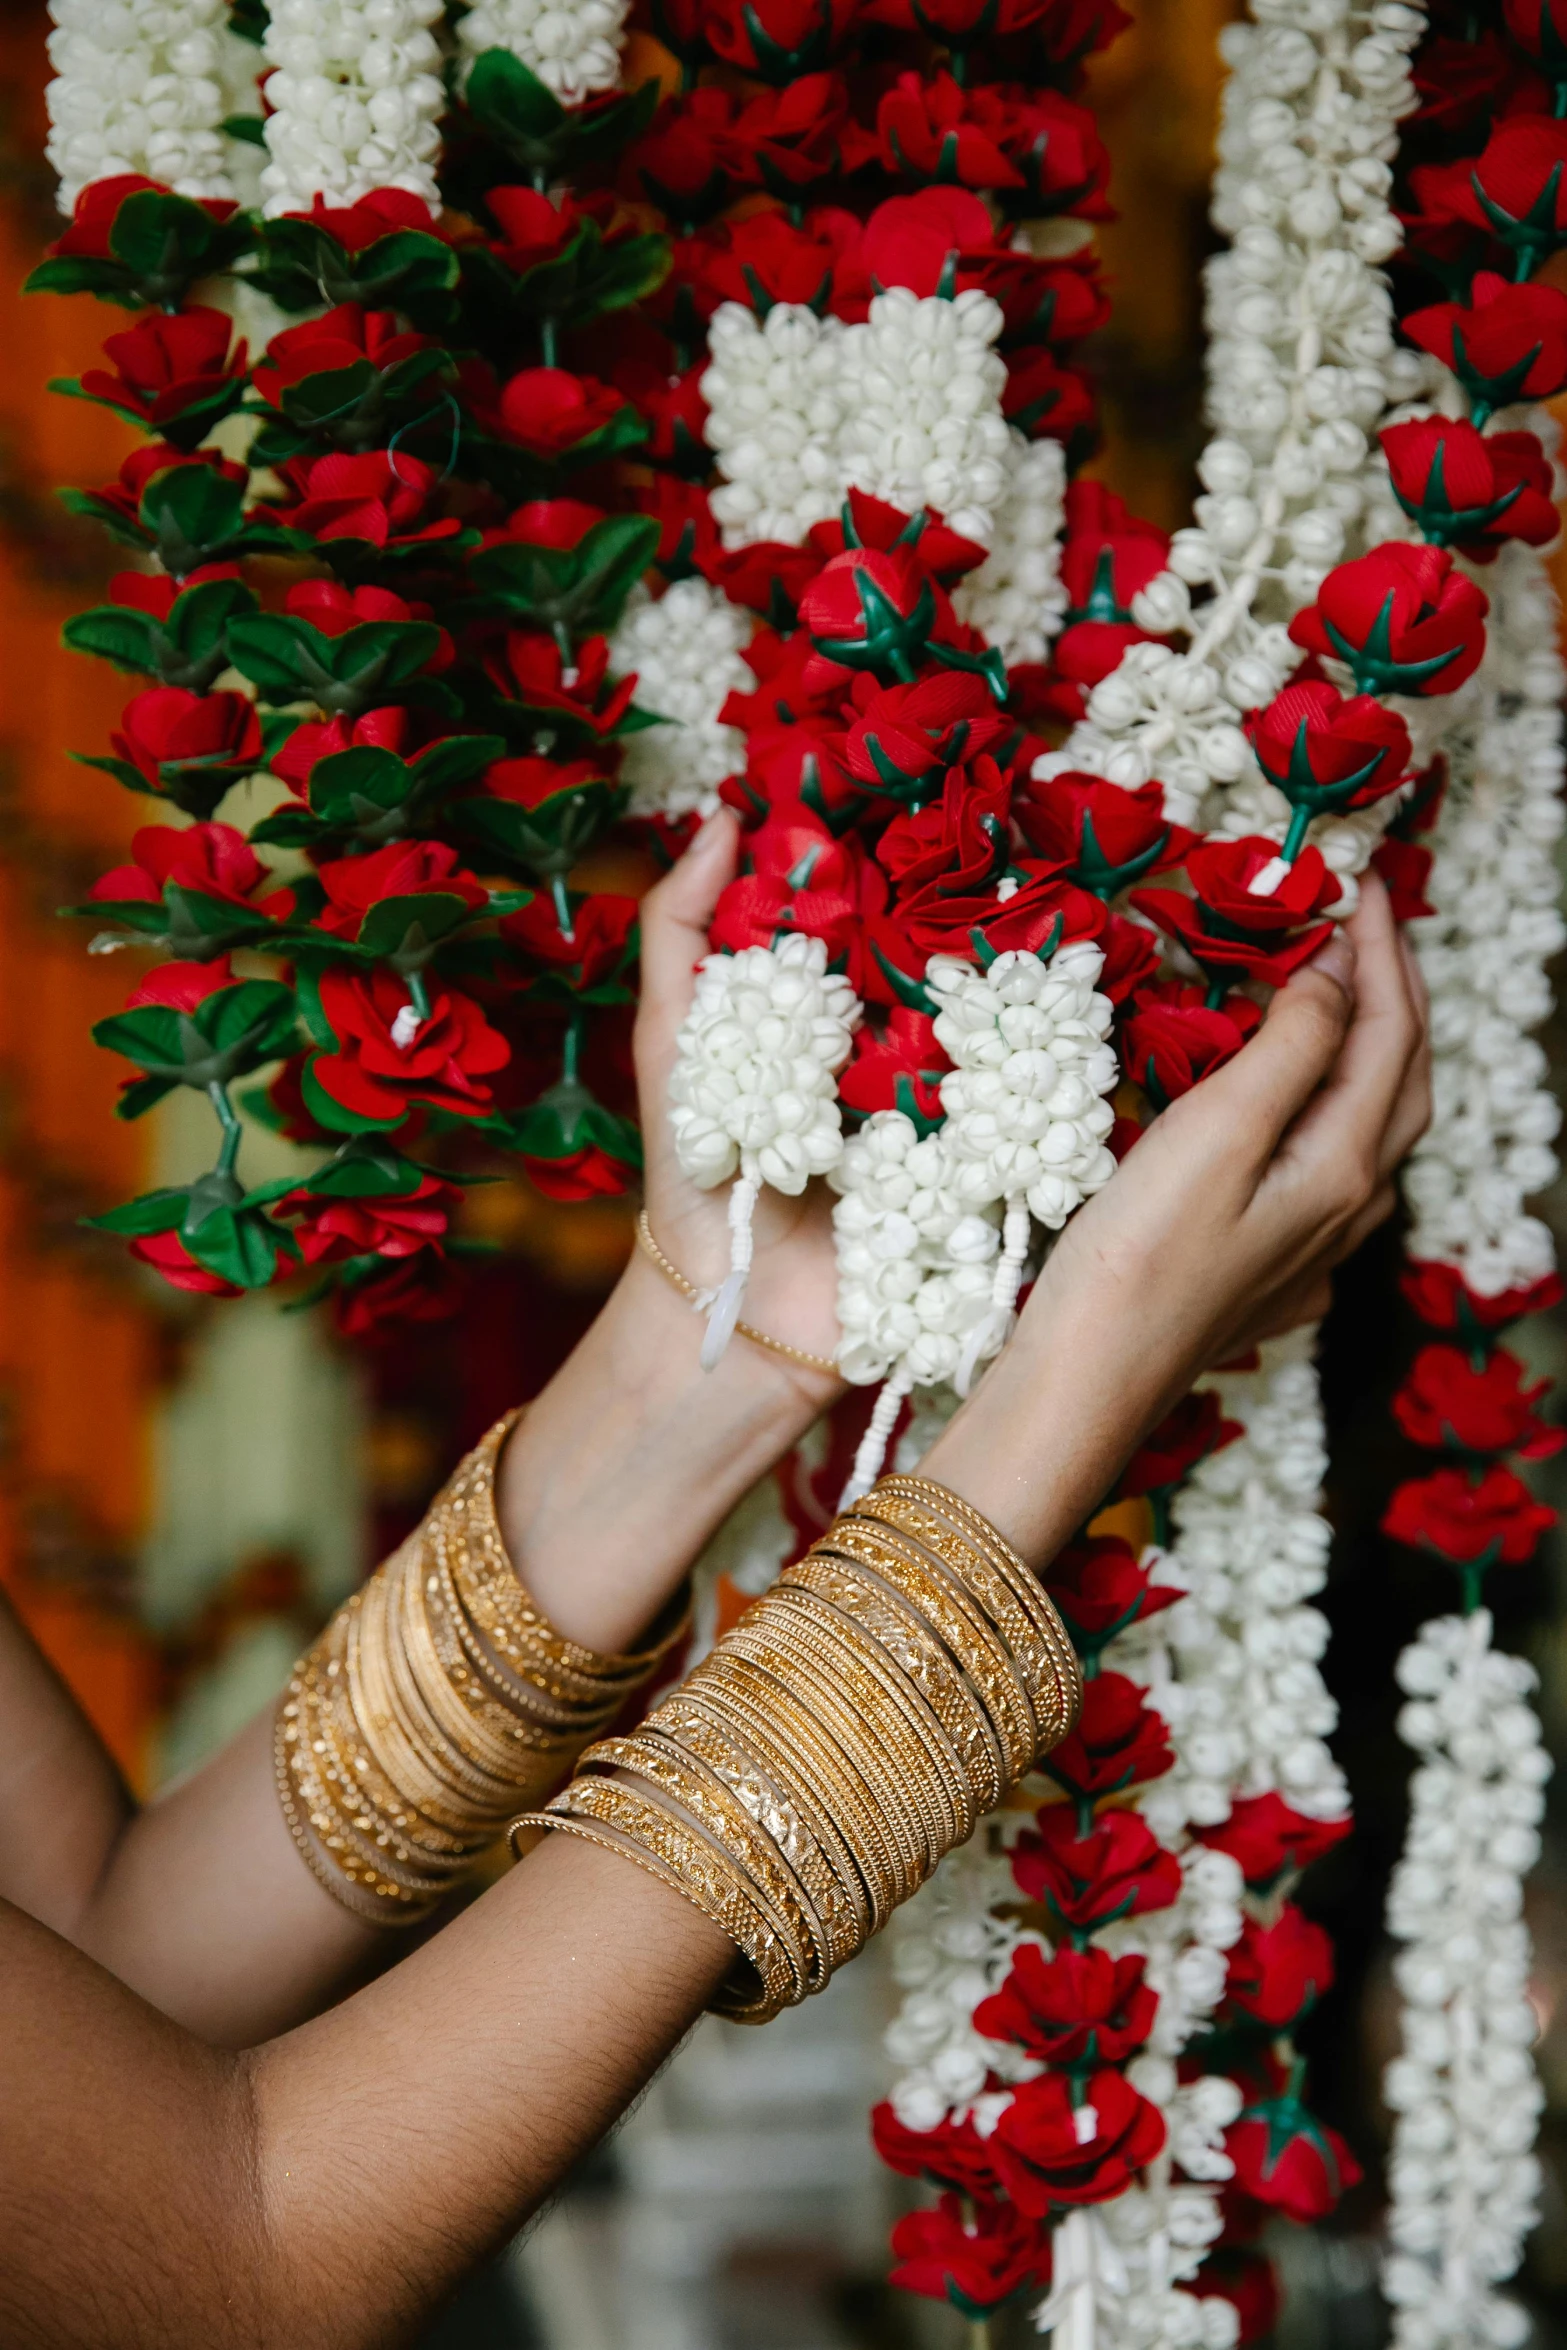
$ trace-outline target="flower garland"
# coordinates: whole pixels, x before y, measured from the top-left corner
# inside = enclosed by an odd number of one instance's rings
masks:
[[[257,53],[229,24],[229,0],[123,0],[107,9],[96,0],[51,0],[48,163],[59,174],[61,208],[70,213],[83,189],[102,179],[136,173],[160,181],[185,196],[232,200],[240,193],[235,172],[243,167],[244,149],[235,143],[261,126],[254,105]]]

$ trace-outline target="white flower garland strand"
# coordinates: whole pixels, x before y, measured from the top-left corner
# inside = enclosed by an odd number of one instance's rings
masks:
[[[227,0],[51,0],[48,53],[54,76],[46,92],[50,131],[45,154],[59,176],[59,208],[69,216],[82,189],[100,178],[139,173],[192,198],[236,199],[236,145],[223,134],[222,124],[231,114],[259,112],[253,85],[259,64],[256,50],[229,31]]]
[[[539,0],[477,0],[458,24],[457,40],[465,61],[497,48],[510,51],[564,104],[573,105],[596,93],[614,88],[620,79],[620,44],[629,7],[627,0]]]
[[[380,188],[405,189],[439,210],[436,170],[440,149],[439,119],[446,103],[439,48],[431,28],[444,16],[444,0],[272,0],[263,56],[273,69],[263,87],[271,112],[264,127],[269,160],[261,175],[262,208],[269,216],[308,208],[318,195],[334,206],[349,206]]]
[[[634,593],[610,641],[613,674],[637,673],[637,706],[668,721],[626,738],[620,776],[630,788],[629,814],[635,817],[707,817],[719,807],[719,785],[745,765],[745,736],[737,729],[720,722],[719,714],[730,692],[750,692],[755,682],[741,655],[753,632],[752,617],[698,577],[674,582],[657,601],[640,586]]]
[[[955,613],[1001,652],[1008,666],[1043,662],[1066,614],[1068,597],[1059,577],[1066,477],[1065,455],[1060,442],[1048,439],[1031,442],[1012,429],[1008,480],[989,543],[990,551],[984,564],[958,584],[952,595]]]

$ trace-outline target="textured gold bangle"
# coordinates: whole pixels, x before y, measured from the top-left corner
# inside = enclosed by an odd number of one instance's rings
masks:
[[[761,1348],[805,1368],[841,1383],[843,1375],[835,1359],[821,1356],[774,1338],[743,1321],[736,1320],[735,1333]],[[648,1212],[644,1208],[637,1218],[636,1235],[639,1247],[665,1278],[699,1313],[705,1310],[704,1293],[684,1276],[660,1248],[653,1235]]]

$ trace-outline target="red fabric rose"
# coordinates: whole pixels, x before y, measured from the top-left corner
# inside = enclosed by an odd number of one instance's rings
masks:
[[[563,937],[553,895],[540,892],[525,909],[505,918],[500,927],[502,938],[560,972],[575,971],[577,987],[590,989],[611,976],[624,959],[639,915],[636,898],[608,891],[594,891],[573,909],[571,939]]]
[[[1306,680],[1288,685],[1264,708],[1251,714],[1244,727],[1263,773],[1294,803],[1299,796],[1309,806],[1311,794],[1333,793],[1332,806],[1366,806],[1397,787],[1408,766],[1411,749],[1408,729],[1402,718],[1366,694],[1346,698],[1324,680]]]
[[[1074,1729],[1041,1762],[1040,1766],[1080,1802],[1092,1801],[1164,1775],[1174,1764],[1167,1726],[1157,1712],[1145,1703],[1145,1691],[1126,1675],[1108,1671],[1086,1682],[1082,1708]]]
[[[127,1009],[150,1004],[188,1013],[211,996],[238,983],[228,954],[206,962],[180,961],[159,965],[146,973],[126,999]]]
[[[1286,2095],[1250,2106],[1225,2134],[1225,2147],[1234,2165],[1234,2185],[1259,2201],[1304,2224],[1321,2218],[1333,2209],[1342,2194],[1360,2180],[1363,2172],[1339,2133],[1315,2119],[1293,2095]]]
[[[1026,2291],[1048,2285],[1051,2272],[1051,2234],[1008,2202],[969,2201],[951,2193],[942,2196],[937,2207],[907,2213],[896,2222],[890,2240],[895,2263],[888,2280],[893,2286],[946,2301],[972,2321],[982,2320]]]
[[[1165,818],[1161,785],[1153,781],[1131,791],[1086,773],[1069,772],[1046,779],[1029,778],[1019,785],[1012,812],[1026,840],[1044,856],[1060,861],[1079,885],[1108,900],[1136,881],[1180,863],[1197,836]]]
[[[913,515],[858,488],[851,488],[836,516],[811,526],[806,539],[823,564],[851,549],[864,549],[890,553],[899,549],[912,549],[924,570],[947,587],[986,561],[986,550],[978,543],[950,529],[939,516],[926,507]]]
[[[441,484],[435,468],[398,448],[353,454],[337,451],[317,458],[297,458],[278,468],[289,494],[277,517],[291,528],[325,542],[354,539],[382,549],[439,541],[457,534],[461,526],[453,517],[422,524],[420,518]]]
[[[1088,2077],[1074,2103],[1076,2081],[1054,2072],[1020,2085],[998,2123],[990,2143],[1001,2185],[1023,2212],[1042,2218],[1053,2211],[1108,2201],[1122,2194],[1165,2144],[1166,2127],[1157,2107],[1134,2090],[1123,2074],[1105,2066]]]
[[[1048,1956],[1036,1944],[1024,1942],[1014,1952],[1011,1969],[998,1991],[980,2002],[972,2014],[975,2028],[987,2036],[1019,2044],[1033,2057],[1061,2067],[1125,2063],[1150,2037],[1159,1997],[1145,1981],[1142,1955],[1114,1958],[1099,1947],[1078,1951],[1063,1947]]]
[[[243,1294],[239,1287],[207,1269],[192,1257],[176,1231],[169,1231],[132,1238],[128,1244],[130,1256],[150,1267],[173,1287],[193,1293],[230,1298]]]
[[[181,451],[162,441],[137,449],[124,459],[115,482],[98,486],[92,494],[97,502],[130,522],[139,516],[142,498],[151,483],[164,472],[184,466],[205,466],[225,479],[245,486],[250,478],[245,468],[221,457],[216,450]],[[203,576],[214,576],[212,568],[205,569]]]
[[[1288,2029],[1330,1988],[1334,1978],[1333,1946],[1329,1935],[1292,1903],[1286,1903],[1275,1922],[1266,1926],[1253,1917],[1245,1918],[1240,1939],[1230,1947],[1227,1958],[1226,2002],[1230,2008],[1276,2032]]]
[[[1434,860],[1433,852],[1414,842],[1386,835],[1373,852],[1371,863],[1386,888],[1393,919],[1400,924],[1432,915],[1435,911],[1425,894]]]
[[[1093,423],[1095,412],[1094,394],[1088,380],[1076,370],[1062,365],[1051,350],[1041,349],[1010,351],[1002,405],[1007,422],[1030,438],[1050,437],[1067,442]]]
[[[1162,1420],[1133,1456],[1116,1487],[1118,1497],[1130,1497],[1168,1489],[1181,1480],[1200,1461],[1236,1440],[1243,1432],[1241,1424],[1224,1418],[1220,1397],[1212,1389],[1191,1392]]]
[[[605,429],[625,404],[620,391],[601,382],[557,367],[546,366],[522,370],[508,380],[501,393],[497,418],[492,420],[503,436],[536,457],[551,461],[562,458]]]
[[[76,197],[71,224],[48,249],[50,255],[100,259],[112,258],[110,235],[121,206],[128,198],[141,192],[170,193],[165,183],[137,174],[119,174],[96,179],[81,189]],[[228,220],[238,208],[232,200],[194,199],[214,223]]]
[[[1320,1820],[1295,1811],[1276,1792],[1235,1799],[1228,1820],[1217,1826],[1195,1826],[1192,1832],[1206,1846],[1230,1854],[1239,1864],[1248,1887],[1266,1892],[1285,1871],[1301,1871],[1350,1833],[1350,1819]]]
[[[911,979],[922,980],[930,957],[939,953],[972,962],[978,959],[976,933],[997,953],[1012,951],[1040,952],[1051,939],[1099,938],[1106,920],[1101,903],[1061,878],[1056,867],[1025,859],[1014,869],[1024,877],[1012,895],[1002,898],[992,892],[948,893],[939,882],[927,882],[900,901],[894,911],[873,927],[870,939],[874,968],[865,981],[872,1001],[898,1001],[898,992],[882,969],[882,962]]]
[[[908,685],[880,686],[867,678],[856,680],[852,698],[856,713],[844,742],[844,761],[850,773],[870,787],[908,796],[912,791],[928,797],[945,769],[983,752],[1006,732],[1006,724],[982,679],[949,671]]]
[[[1525,431],[1483,435],[1471,422],[1432,417],[1387,427],[1380,436],[1395,496],[1429,541],[1440,546],[1456,546],[1473,560],[1492,561],[1501,543],[1513,538],[1535,546],[1547,544],[1559,529],[1551,466],[1536,435]]]
[[[465,1287],[461,1274],[441,1248],[430,1246],[388,1263],[385,1269],[338,1289],[333,1296],[333,1315],[336,1328],[343,1337],[372,1344],[397,1335],[403,1325],[447,1319],[462,1305]]]
[[[362,252],[388,235],[411,230],[442,239],[441,223],[422,198],[405,189],[385,187],[374,190],[348,207],[331,206],[318,194],[307,211],[302,208],[285,217],[305,219],[330,235],[349,253]]]
[[[276,1203],[274,1214],[289,1219],[304,1262],[313,1265],[368,1254],[393,1259],[407,1258],[425,1247],[437,1247],[444,1239],[461,1194],[456,1186],[426,1174],[414,1189],[400,1195],[352,1198],[319,1194],[305,1190],[289,1193]]]
[[[839,1097],[846,1106],[867,1115],[880,1110],[899,1109],[918,1123],[933,1125],[941,1120],[940,1081],[952,1065],[935,1037],[932,1018],[903,1005],[893,1006],[879,1035],[865,1023],[856,1033],[854,1056],[839,1083]]]
[[[1459,376],[1475,407],[1475,423],[1484,424],[1494,409],[1522,399],[1548,399],[1567,386],[1567,292],[1542,284],[1514,285],[1496,272],[1482,271],[1472,281],[1467,304],[1451,301],[1422,308],[1403,321],[1403,332],[1419,347],[1436,355]]]
[[[1012,787],[992,758],[981,755],[970,770],[957,766],[947,769],[941,794],[916,812],[903,811],[888,825],[876,847],[876,856],[901,898],[930,883],[942,883],[945,893],[972,892],[994,882],[1007,865],[1010,853],[1009,814]]]
[[[824,66],[847,31],[856,11],[857,0],[711,0],[703,27],[711,48],[725,62],[775,85],[787,84]]]
[[[838,72],[808,73],[741,103],[723,96],[723,120],[713,102],[723,94],[708,88],[691,93],[685,104],[693,109],[704,101],[704,116],[696,135],[712,141],[714,153],[726,173],[740,185],[765,186],[776,195],[793,195],[826,178],[854,172],[875,152],[875,139],[853,119],[846,82]],[[684,125],[671,124],[671,141],[682,134]]]
[[[1096,481],[1078,479],[1068,486],[1065,499],[1065,533],[1060,574],[1070,600],[1069,621],[1128,622],[1132,597],[1167,567],[1170,536],[1132,513],[1123,499]]]
[[[1415,1261],[1402,1273],[1399,1284],[1406,1299],[1418,1316],[1432,1327],[1449,1330],[1490,1332],[1522,1316],[1548,1310],[1560,1302],[1564,1291],[1561,1277],[1553,1272],[1535,1283],[1487,1297],[1470,1290],[1456,1268],[1439,1262]]]
[[[1327,940],[1332,926],[1322,915],[1340,896],[1340,885],[1315,849],[1308,847],[1283,871],[1275,842],[1250,836],[1233,842],[1203,841],[1186,859],[1186,872],[1194,894],[1190,899],[1168,890],[1134,891],[1132,904],[1183,946],[1212,980],[1244,975],[1278,987]],[[1275,883],[1258,895],[1253,886],[1260,875]]]
[[[1249,997],[1233,992],[1217,1007],[1209,1008],[1203,987],[1167,981],[1139,996],[1124,1028],[1125,1064],[1129,1074],[1147,1091],[1156,1109],[1162,1109],[1233,1058],[1261,1024],[1261,1008]]]
[[[696,570],[713,577],[711,568],[723,558],[723,549],[705,489],[662,471],[632,489],[634,508],[659,523],[660,535],[654,559],[671,579]]]
[[[389,750],[402,757],[412,750],[412,716],[406,707],[398,705],[368,711],[352,721],[340,716],[324,721],[308,721],[298,726],[272,755],[270,769],[302,796],[317,761],[348,749],[366,746]]]
[[[225,903],[247,907],[257,889],[272,877],[236,827],[208,821],[187,827],[153,826],[140,828],[132,837],[132,864],[113,869],[98,880],[88,894],[91,900],[158,903],[168,882]]]
[[[1411,1547],[1428,1550],[1457,1565],[1478,1567],[1495,1563],[1514,1565],[1528,1561],[1542,1535],[1555,1523],[1555,1511],[1536,1501],[1522,1481],[1508,1469],[1495,1464],[1474,1479],[1457,1468],[1443,1469],[1426,1478],[1406,1481],[1396,1488],[1380,1525],[1391,1538]]]
[[[1084,1537],[1060,1552],[1049,1570],[1048,1589],[1072,1636],[1079,1655],[1095,1658],[1109,1640],[1128,1627],[1172,1605],[1184,1595],[1178,1586],[1162,1586],[1153,1581],[1154,1561],[1143,1567],[1131,1545],[1119,1536]]]
[[[830,962],[837,962],[858,947],[864,916],[877,912],[885,901],[886,887],[853,838],[839,841],[822,824],[800,808],[770,818],[745,844],[752,869],[724,888],[708,928],[710,941],[719,951],[737,952],[750,945],[770,945],[780,932],[793,931],[825,940]]]
[[[514,510],[504,524],[482,534],[483,545],[512,544],[544,547],[559,551],[570,551],[579,545],[587,533],[608,517],[604,509],[577,499],[567,497],[529,500]]]
[[[977,189],[1023,187],[1023,176],[998,143],[997,132],[1005,136],[1005,124],[997,119],[996,94],[989,90],[966,91],[949,73],[938,72],[927,82],[916,72],[902,73],[879,101],[876,125],[881,164],[889,172]]]
[[[1087,1836],[1079,1836],[1070,1805],[1043,1806],[1037,1816],[1037,1828],[1020,1836],[1010,1855],[1013,1876],[1025,1898],[1046,1904],[1070,1931],[1093,1932],[1123,1916],[1139,1915],[1169,1906],[1180,1897],[1183,1882],[1179,1861],[1159,1845],[1148,1825],[1137,1812],[1111,1808],[1099,1816]]]
[[[568,192],[557,202],[541,192],[523,185],[506,185],[487,190],[484,204],[498,224],[500,235],[490,248],[509,270],[520,276],[560,256],[580,233],[584,213]]]
[[[996,2180],[986,2141],[980,2139],[971,2118],[959,2122],[947,2121],[928,2131],[912,2130],[900,2121],[890,2103],[884,2101],[873,2108],[870,2119],[873,2141],[879,2158],[899,2175],[923,2179],[966,2195],[989,2196],[995,2192]]]
[[[777,616],[784,625],[821,567],[820,559],[810,547],[800,548],[763,540],[732,550],[717,551],[699,566],[708,579],[729,601],[768,616],[775,616],[777,598],[781,596],[788,614]]]
[[[195,303],[172,315],[152,313],[127,330],[106,337],[103,350],[116,371],[88,370],[81,379],[83,392],[130,411],[150,431],[162,431],[190,408],[211,399],[244,373],[248,363],[247,345],[241,341],[230,355],[231,320],[223,313]]]
[[[796,227],[781,210],[764,210],[717,224],[687,247],[678,248],[672,277],[689,286],[701,316],[708,317],[725,301],[735,301],[763,316],[776,303],[801,304],[843,315],[843,294],[851,294],[850,307],[864,308],[851,297],[861,287],[860,226],[854,214],[817,207]]]
[[[1330,572],[1319,590],[1317,602],[1296,615],[1288,627],[1291,640],[1319,656],[1338,656],[1351,667],[1362,692],[1428,695],[1453,691],[1473,674],[1483,654],[1488,600],[1476,585],[1454,569],[1451,553],[1434,547],[1388,542]]]
[[[332,1100],[356,1116],[382,1122],[398,1121],[419,1103],[462,1116],[484,1116],[492,1106],[492,1091],[484,1080],[508,1063],[511,1049],[470,998],[437,982],[430,988],[431,1015],[414,1026],[407,984],[391,969],[380,965],[366,975],[333,967],[320,979],[320,1006],[338,1049],[319,1053],[310,1065],[315,1080]]]
[[[485,657],[486,673],[499,692],[530,709],[554,710],[585,725],[600,738],[612,735],[631,704],[636,684],[634,673],[612,684],[608,679],[609,648],[607,639],[595,636],[578,645],[569,664],[552,636],[536,630],[509,630],[502,646]]]
[[[1417,1444],[1434,1448],[1449,1447],[1471,1453],[1516,1452],[1528,1459],[1550,1457],[1567,1441],[1567,1433],[1544,1423],[1535,1407],[1551,1390],[1548,1378],[1526,1385],[1519,1360],[1499,1347],[1479,1366],[1460,1347],[1430,1343],[1419,1350],[1393,1400],[1394,1415],[1406,1435]]]
[[[1038,25],[1040,19],[1054,13],[1057,0],[1001,0],[998,8],[993,0],[870,0],[863,12],[869,21],[890,24],[906,32],[923,34],[959,50],[978,39],[1000,39]]]
[[[458,896],[473,910],[487,904],[488,892],[475,876],[461,869],[459,852],[447,844],[415,840],[394,842],[369,855],[336,859],[318,866],[317,876],[326,894],[326,903],[313,919],[315,927],[330,936],[357,939],[366,916],[382,901],[430,893]]]
[[[995,250],[995,230],[989,213],[979,196],[959,188],[933,186],[913,196],[890,199],[874,209],[864,228],[862,259],[875,288],[903,285],[924,298],[940,292],[944,276],[955,279],[951,291],[964,290],[962,260],[965,255],[988,255]]]
[[[273,336],[252,375],[252,388],[274,408],[281,408],[285,391],[315,375],[342,372],[368,361],[383,373],[420,351],[433,347],[433,338],[403,329],[394,310],[367,311],[360,304],[346,303]]]
[[[1411,174],[1412,188],[1422,211],[1487,229],[1533,261],[1562,243],[1567,225],[1567,125],[1544,114],[1512,117],[1495,123],[1479,158],[1454,164],[1419,167]]]
[[[704,442],[708,410],[700,388],[707,366],[705,359],[681,373],[666,371],[644,361],[623,362],[616,370],[617,389],[633,405],[649,429],[639,454],[656,463],[681,465],[694,460],[701,471],[708,465]]]
[[[168,620],[178,596],[191,589],[215,580],[237,580],[241,576],[239,564],[216,564],[200,567],[177,580],[169,575],[129,571],[114,574],[108,585],[109,602],[120,608],[137,610],[160,622]]]
[[[636,1171],[595,1145],[589,1145],[554,1160],[520,1153],[520,1164],[535,1188],[546,1197],[560,1202],[575,1203],[591,1198],[624,1195]]]
[[[119,729],[110,737],[114,753],[139,771],[153,791],[165,788],[159,771],[164,764],[183,770],[230,770],[236,779],[262,763],[263,744],[255,705],[243,694],[227,691],[198,694],[181,687],[159,686],[134,695],[123,710]]]
[[[485,771],[484,795],[534,810],[559,794],[572,792],[605,781],[601,771],[591,759],[564,761],[531,755],[497,761]]]

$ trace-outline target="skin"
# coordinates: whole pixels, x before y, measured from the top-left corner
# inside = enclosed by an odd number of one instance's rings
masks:
[[[253,1734],[134,1827],[63,1697],[11,1633],[0,1653],[8,1748],[0,1770],[0,1956],[9,2028],[0,2038],[0,2338],[22,2350],[216,2350],[281,2342],[337,2350],[402,2341],[477,2258],[507,2237],[637,2092],[709,2000],[733,1955],[725,1938],[678,1895],[612,1854],[553,1838],[431,1941],[316,2021],[280,2027],[364,1956],[369,1938],[308,1878],[264,1798]],[[1053,1250],[1010,1346],[926,1457],[925,1469],[986,1513],[1041,1570],[1108,1488],[1134,1446],[1206,1365],[1318,1309],[1328,1273],[1386,1211],[1391,1173],[1429,1114],[1422,1005],[1376,885],[1352,925],[1278,997],[1260,1034],[1228,1068],[1168,1111]],[[712,1525],[830,1398],[833,1386],[738,1343],[714,1380],[697,1370],[700,1324],[652,1269],[636,1259],[589,1339],[530,1414],[504,1461],[500,1503],[511,1552],[561,1628],[605,1646],[623,1642],[655,1611]],[[649,1089],[661,1086],[708,911],[735,861],[733,827],[721,819],[651,901],[639,1061]],[[829,1344],[833,1271],[823,1203],[769,1203],[747,1317],[812,1349]],[[688,1191],[655,1153],[649,1192],[660,1242],[696,1281],[714,1277],[724,1254],[723,1204]],[[247,2008],[279,2016],[261,2046],[212,2046],[248,2005],[227,1976],[265,1973]]]

